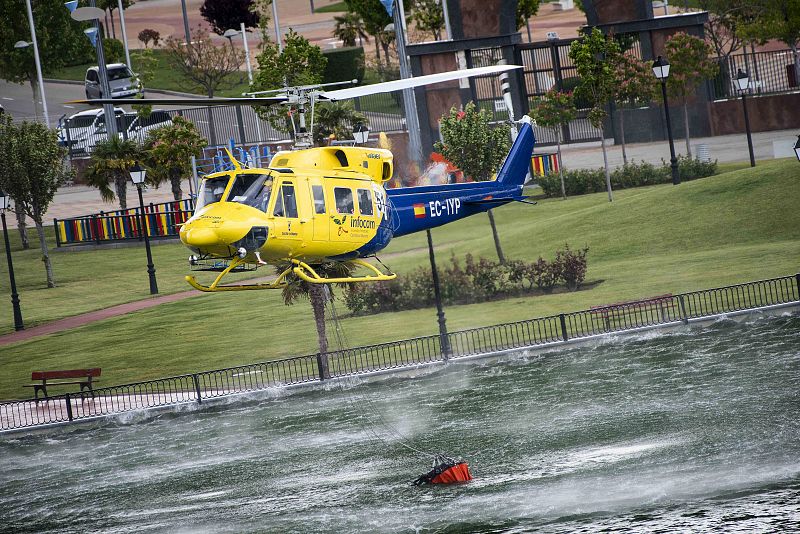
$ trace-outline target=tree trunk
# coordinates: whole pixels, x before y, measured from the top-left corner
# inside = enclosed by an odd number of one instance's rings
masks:
[[[179,170],[171,176],[171,187],[174,198],[174,200],[179,201],[182,199],[181,178],[181,174]]]
[[[321,284],[309,284],[309,298],[312,308],[318,337],[319,349],[319,354],[318,361],[320,377],[324,379],[330,378],[330,372],[328,366],[328,344],[326,334],[325,314],[326,296],[325,286]]]
[[[126,195],[127,185],[127,181],[126,177],[122,174],[117,174],[115,177],[115,191],[118,198],[119,204],[121,210],[127,210],[127,200]]]
[[[28,250],[30,247],[29,239],[27,230],[26,217],[24,212],[19,208],[15,213],[17,221],[17,225],[21,240],[22,244],[23,250]]]
[[[688,113],[688,106],[685,100],[684,101],[683,109],[684,113],[684,123],[686,146],[687,154],[690,159],[692,158],[692,154],[690,146],[689,116]]]
[[[560,183],[561,187],[562,199],[566,200],[565,184],[564,180],[563,171],[563,163],[561,153],[561,133],[560,126],[556,133],[557,147],[557,154],[559,170]]]
[[[47,287],[52,288],[56,287],[53,272],[52,266],[49,255],[43,227],[42,223],[39,221],[34,221],[39,238],[40,246],[42,254],[42,260],[45,265],[47,280]]]
[[[528,42],[531,43],[532,42],[532,38],[530,24],[530,19],[526,17],[526,25],[528,38]]]
[[[499,260],[501,265],[506,263],[506,262],[501,246],[494,219],[493,215],[492,210],[488,210],[487,214],[488,214],[489,219],[492,231],[494,242]]]
[[[613,202],[613,197],[610,177],[610,173],[607,155],[605,139],[604,132],[602,128],[600,128],[601,138],[601,146],[603,154],[605,175],[609,202]]]
[[[379,43],[378,36],[374,35],[375,44],[376,52],[376,62],[378,67],[380,68],[381,64],[380,44]],[[381,80],[384,81],[386,80]]]
[[[116,34],[115,29],[113,8],[109,9],[111,25],[112,29],[112,36],[115,40],[116,38]]]
[[[620,132],[621,146],[624,166],[628,164],[625,141],[624,126],[624,110],[621,106],[617,108],[619,112]]]

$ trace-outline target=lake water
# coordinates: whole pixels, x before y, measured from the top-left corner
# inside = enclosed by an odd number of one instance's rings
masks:
[[[607,339],[591,344],[533,354],[520,353],[500,362],[475,361],[418,371],[414,377],[389,376],[368,382],[351,381],[321,389],[292,390],[236,400],[227,405],[155,415],[143,413],[91,424],[0,438],[0,531],[15,532],[512,532],[678,531],[777,532],[800,530],[800,315],[737,322],[721,320],[708,327]],[[430,460],[404,446],[465,457],[476,480],[457,486],[413,487],[410,482],[429,468]]]

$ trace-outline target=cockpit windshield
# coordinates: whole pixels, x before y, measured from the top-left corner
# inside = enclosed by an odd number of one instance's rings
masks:
[[[195,210],[196,211],[207,205],[220,201],[223,195],[229,179],[228,175],[223,177],[206,179],[201,182],[198,193]]]
[[[245,204],[260,210],[266,213],[273,182],[271,174],[238,174],[229,196],[229,201]]]

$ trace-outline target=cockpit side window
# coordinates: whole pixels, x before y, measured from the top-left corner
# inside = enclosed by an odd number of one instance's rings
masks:
[[[322,185],[312,185],[313,199],[314,200],[315,212],[317,214],[325,214],[326,212],[324,189]]]
[[[354,203],[352,190],[348,188],[336,187],[334,190],[335,201],[337,212],[340,214],[354,214]]]
[[[232,202],[236,202],[248,205],[264,212],[266,212],[273,183],[271,174],[249,174],[247,175],[239,175],[235,183],[229,196]],[[241,183],[246,183],[252,180],[250,186],[242,194],[234,196],[235,190],[241,176],[248,177]]]
[[[263,178],[263,175],[257,174],[238,174],[235,178],[230,192],[228,196],[228,200],[234,202],[243,202],[247,199],[246,195],[250,188],[259,178]]]
[[[195,210],[196,211],[209,204],[215,203],[221,200],[229,179],[228,175],[223,177],[206,179],[201,182],[198,193]]]

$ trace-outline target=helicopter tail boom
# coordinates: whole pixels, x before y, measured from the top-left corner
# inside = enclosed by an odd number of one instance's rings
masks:
[[[522,193],[523,185],[528,172],[535,139],[531,123],[524,120],[519,134],[497,176],[493,181],[388,189],[387,194],[393,209],[393,238],[442,225],[474,214],[484,212],[510,202],[524,200]]]

